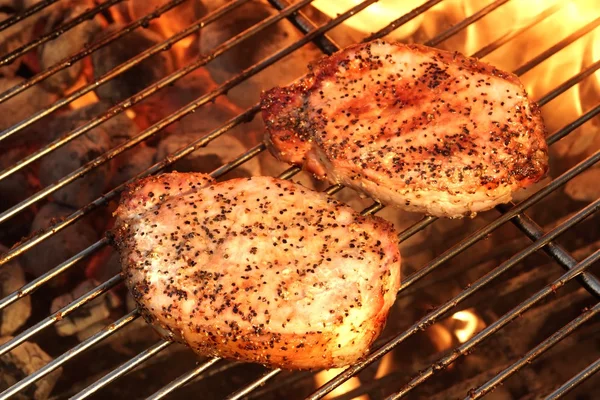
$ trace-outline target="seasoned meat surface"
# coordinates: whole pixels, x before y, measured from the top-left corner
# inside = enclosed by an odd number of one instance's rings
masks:
[[[390,224],[376,217],[365,217],[322,193],[314,192],[294,183],[269,177],[242,178],[216,183],[207,175],[196,173],[173,173],[144,179],[134,184],[122,197],[113,234],[120,253],[125,281],[146,320],[176,340],[188,345],[199,354],[237,359],[290,369],[305,369],[339,367],[352,363],[364,355],[383,327],[400,285],[400,255],[397,244],[397,234]]]
[[[267,127],[266,142],[270,150],[279,160],[302,166],[320,178],[352,187],[384,203],[437,216],[458,217],[490,209],[497,204],[510,201],[514,190],[528,186],[542,178],[549,167],[544,126],[537,106],[528,99],[526,92],[516,76],[462,55],[417,45],[392,44],[377,40],[369,43],[351,46],[310,66],[310,73],[290,86],[274,88],[262,94],[262,115]]]

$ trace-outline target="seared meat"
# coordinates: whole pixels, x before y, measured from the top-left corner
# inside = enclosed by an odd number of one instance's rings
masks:
[[[268,177],[244,178],[216,183],[207,175],[196,173],[174,173],[144,179],[133,185],[123,196],[116,214],[117,218],[114,233],[127,285],[147,321],[161,328],[176,340],[187,344],[198,354],[231,358],[291,369],[331,368],[349,364],[363,356],[381,331],[400,284],[400,258],[395,231],[390,224],[376,217],[364,217],[324,194],[311,191],[295,183]]]
[[[310,73],[290,86],[273,88],[262,95],[263,118],[267,127],[266,141],[272,153],[280,160],[302,166],[320,178],[352,187],[384,203],[437,216],[458,217],[490,209],[497,204],[510,201],[514,190],[528,186],[542,178],[548,168],[547,145],[545,141],[545,129],[537,106],[527,98],[527,94],[516,76],[462,55],[416,45],[391,44],[378,40],[370,43],[351,46],[310,66]]]

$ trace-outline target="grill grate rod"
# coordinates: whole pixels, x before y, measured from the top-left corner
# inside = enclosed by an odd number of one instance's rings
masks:
[[[595,107],[567,126],[548,137],[547,140],[548,143],[554,143],[568,135],[571,131],[579,127],[590,120],[596,116],[600,113],[600,104]]]
[[[75,265],[80,261],[105,246],[109,242],[105,237],[96,242],[67,260],[61,263],[52,269],[13,292],[0,300],[0,311],[16,301],[26,296],[31,294],[48,281]]]
[[[339,49],[339,47],[327,34],[323,34],[312,41],[320,50],[326,54],[331,54]],[[300,11],[287,19],[303,33],[305,33],[317,27],[308,19],[304,15],[304,14]],[[290,4],[284,0],[268,0],[271,5],[279,11],[284,9]]]
[[[599,249],[575,267],[533,295],[496,321],[453,350],[450,354],[433,363],[414,378],[399,391],[389,397],[385,400],[397,400],[403,397],[410,392],[414,388],[428,379],[436,373],[445,368],[461,356],[468,353],[484,340],[514,320],[532,307],[537,303],[551,294],[581,273],[600,259],[600,251]],[[579,212],[584,217],[578,217],[578,222],[600,208],[600,200],[598,200]],[[496,276],[508,269],[500,265],[492,274]],[[538,250],[541,246],[534,244],[530,245]],[[500,269],[502,271],[498,273],[494,272]],[[549,237],[554,230],[548,234]],[[482,280],[486,279],[485,275]],[[592,209],[591,213],[588,209]],[[477,285],[479,281],[474,284]]]
[[[359,11],[377,0],[367,0],[365,2],[340,15],[326,24],[308,34],[298,41],[270,56],[231,79],[227,81],[212,92],[187,105],[140,133],[129,141],[118,146],[103,155],[74,171],[65,177],[10,209],[0,215],[0,223],[13,216],[23,209],[50,194],[93,169],[111,159],[167,126],[189,114],[202,105],[210,101],[251,76],[299,48],[324,32],[339,24]],[[97,206],[105,202],[109,198],[108,193],[69,216],[60,223],[52,226],[50,230],[34,236],[11,249],[0,258],[0,266],[32,247],[46,238],[66,227],[88,213]],[[109,192],[111,197],[117,194],[113,191]]]
[[[230,395],[226,397],[226,400],[239,400],[251,392],[255,389],[266,383],[266,382],[280,373],[281,373],[281,369],[275,369],[265,373],[263,376],[255,381]]]
[[[557,3],[543,11],[532,19],[525,25],[518,29],[510,31],[494,41],[482,48],[471,56],[477,58],[482,58],[490,54],[516,37],[526,32],[556,13],[558,11],[564,7],[564,3]]]
[[[54,30],[8,53],[0,58],[0,67],[11,63],[17,58],[27,52],[47,42],[56,38],[62,34],[88,19],[92,18],[96,15],[107,9],[113,5],[125,0],[107,0],[107,1],[91,9],[90,9],[76,17],[61,25]]]
[[[365,38],[362,42],[368,42],[385,36],[397,29],[441,2],[442,0],[430,0],[412,10],[399,18],[395,20],[390,23],[385,27]]]
[[[59,71],[69,67],[79,60],[91,54],[100,48],[129,33],[141,26],[148,24],[151,20],[156,18],[178,5],[187,0],[173,0],[154,11],[150,14],[136,20],[127,25],[122,29],[104,36],[99,40],[91,44],[75,54],[60,61],[56,64],[39,73],[19,84],[1,93],[0,94],[0,103],[5,101],[33,86]]]
[[[109,373],[108,375],[113,375],[111,381],[104,380],[107,377],[103,377],[93,384],[94,388],[94,391],[89,391],[90,387],[83,390],[69,399],[72,400],[80,400],[88,397],[93,394],[98,390],[120,377],[126,374],[129,370],[126,371],[122,369],[122,366],[130,363],[133,359],[128,361]],[[235,361],[221,363],[220,366],[213,368],[200,375],[201,371],[196,373],[197,375],[189,379],[194,380],[196,377],[195,382],[214,376],[232,368],[243,365],[243,363]],[[136,363],[135,367],[143,362],[143,361]],[[172,342],[165,341],[168,343],[172,344]],[[118,369],[118,373],[114,372]],[[185,374],[189,374],[188,370]],[[139,355],[134,358],[140,357]]]
[[[415,333],[432,324],[454,307],[477,291],[533,253],[540,249],[552,240],[570,228],[596,211],[600,206],[600,198],[569,218],[538,240],[519,252],[479,279],[457,295],[432,311],[381,347],[371,353],[364,359],[346,369],[312,394],[307,398],[313,400],[322,398],[346,380],[386,354]],[[581,269],[571,269],[565,276],[575,275],[581,272]],[[460,247],[460,244],[452,248]]]
[[[434,47],[457,33],[471,24],[476,22],[498,8],[506,3],[511,0],[496,0],[496,1],[486,6],[470,16],[462,20],[441,34],[432,39],[428,40],[424,45]]]
[[[137,310],[134,310],[110,325],[105,327],[100,331],[50,362],[17,383],[0,393],[0,400],[6,400],[26,387],[59,367],[67,361],[83,352],[111,335],[119,329],[135,320],[138,317]]]
[[[525,64],[517,68],[514,73],[518,75],[522,75],[532,69],[542,61],[550,57],[593,30],[600,25],[600,16],[594,20],[563,39]]]
[[[210,367],[220,360],[220,358],[212,358],[200,364],[195,368],[186,373],[183,374],[172,382],[155,393],[147,398],[149,400],[157,400],[162,398],[169,394],[173,391],[182,386],[188,383]]]
[[[21,13],[12,16],[0,22],[0,32],[13,25],[25,19],[43,9],[55,3],[60,0],[45,0],[39,2],[28,8]]]
[[[87,397],[106,385],[114,381],[120,377],[134,369],[134,368],[160,352],[170,346],[173,342],[162,339],[154,345],[145,350],[113,370],[74,396],[69,399],[72,400],[79,400]]]
[[[526,365],[530,363],[543,353],[566,337],[576,329],[596,315],[600,312],[600,303],[598,303],[590,309],[586,310],[579,316],[571,321],[566,325],[531,350],[524,356],[480,387],[474,390],[471,390],[465,400],[474,400],[480,398],[488,393],[511,376],[517,372]]]
[[[584,381],[592,376],[600,370],[600,358],[594,362],[587,367],[564,384],[556,390],[546,397],[546,400],[554,400],[559,398],[563,396],[569,392]]]
[[[29,126],[76,99],[94,90],[98,87],[115,77],[154,55],[167,50],[172,45],[186,37],[200,30],[205,26],[213,22],[229,11],[250,0],[238,0],[235,2],[228,3],[199,20],[185,29],[177,33],[170,38],[145,50],[123,63],[112,69],[93,82],[87,85],[32,115],[0,133],[0,141]],[[158,83],[154,83],[150,88],[155,88]],[[178,71],[168,76],[177,75]],[[308,2],[313,0],[303,0]],[[167,78],[163,78],[160,82]]]
[[[546,254],[551,257],[562,267],[568,271],[576,266],[577,260],[570,255],[562,246],[554,242],[550,242],[543,249]],[[524,213],[520,213],[517,217],[510,220],[533,241],[537,240],[543,236],[543,229]],[[582,286],[590,293],[600,299],[600,281],[592,273],[584,272],[577,278]],[[510,210],[515,204],[511,202],[510,204],[500,205],[495,208],[500,212],[504,213]]]
[[[94,288],[57,311],[21,333],[2,345],[0,345],[0,357],[24,342],[34,335],[47,327],[52,325],[58,321],[71,313],[81,306],[96,298],[121,282],[121,275],[115,275],[115,276]]]

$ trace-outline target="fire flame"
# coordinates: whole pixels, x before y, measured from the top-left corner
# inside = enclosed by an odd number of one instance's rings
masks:
[[[358,377],[352,377],[334,390],[324,397],[324,399],[328,399],[343,395],[344,394],[359,387],[361,383]],[[330,369],[328,370],[323,370],[316,374],[314,378],[316,387],[319,387],[325,384],[343,371],[345,369]],[[353,398],[359,400],[370,400],[369,396],[365,395],[361,395]]]
[[[372,4],[362,11],[347,19],[343,24],[365,34],[369,34],[383,28],[395,19],[403,15],[422,4],[423,0],[406,0],[400,2],[396,0],[381,0]],[[330,18],[334,18],[338,15],[361,3],[363,0],[340,0],[336,1],[324,0],[315,0],[311,4]],[[421,15],[391,33],[389,37],[398,40],[408,37],[417,30],[423,19],[423,15]]]
[[[464,343],[477,333],[478,331],[482,329],[484,325],[482,320],[472,311],[468,310],[464,310],[454,313],[451,317],[452,320],[462,322],[461,327],[454,329],[454,334],[457,338],[460,343]]]

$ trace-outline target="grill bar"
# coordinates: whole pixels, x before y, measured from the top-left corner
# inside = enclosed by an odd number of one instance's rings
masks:
[[[556,390],[546,397],[546,400],[554,400],[564,396],[572,390],[578,385],[589,378],[600,370],[600,358],[591,364],[560,387]]]
[[[248,1],[249,0],[239,0],[227,4],[214,11],[187,28],[179,32],[170,38],[149,48],[109,71],[93,82],[87,85],[27,118],[0,133],[0,140],[3,140],[17,132],[29,126],[76,99],[94,90],[101,85],[152,56],[166,50],[175,43],[192,34],[200,30],[205,26],[215,21],[226,13]],[[158,82],[148,88],[157,90]],[[180,77],[177,71],[169,76],[179,76]],[[206,59],[213,59],[207,56]],[[168,78],[163,78],[160,82]]]
[[[1,310],[18,300],[26,296],[31,294],[48,281],[75,265],[80,261],[105,246],[108,242],[107,238],[103,238],[75,255],[37,278],[26,284],[22,287],[0,300],[0,310]]]
[[[480,398],[488,393],[505,380],[533,361],[544,352],[562,340],[580,326],[589,320],[600,312],[600,303],[597,303],[593,308],[584,311],[584,313],[571,321],[566,325],[528,352],[527,354],[480,387],[474,390],[469,392],[469,396],[464,400],[471,399],[476,399]]]
[[[570,255],[562,246],[554,242],[551,242],[542,249],[566,270],[570,270],[576,266],[577,260]],[[528,217],[525,213],[521,213],[511,221],[532,240],[539,240],[543,235],[543,229]],[[584,272],[577,278],[587,291],[600,299],[600,281],[592,274]],[[509,211],[511,207],[514,207],[514,202],[509,205],[500,205],[495,208],[502,213]]]
[[[598,250],[589,256],[575,267],[520,304],[509,312],[464,343],[459,346],[447,356],[440,359],[427,368],[405,385],[403,389],[394,394],[389,396],[387,400],[396,400],[402,398],[417,386],[425,381],[437,372],[445,368],[461,356],[466,354],[491,335],[499,330],[535,305],[537,303],[564,285],[600,259],[600,250]],[[600,199],[594,203],[593,211],[596,211],[600,206]]]
[[[70,350],[64,353],[14,385],[0,393],[0,400],[8,399],[13,395],[17,393],[32,383],[58,368],[67,361],[81,353],[113,334],[117,330],[135,320],[138,316],[137,311],[134,310],[89,338],[79,344]]]
[[[187,0],[174,0],[157,9],[150,14],[130,23],[120,30],[103,37],[99,40],[75,54],[62,60],[53,66],[45,70],[40,72],[31,78],[11,88],[0,94],[0,103],[1,103],[33,86],[59,71],[67,68],[77,61],[91,54],[100,48],[114,41],[138,28],[147,24],[153,19],[157,18],[164,13]]]
[[[569,45],[590,32],[600,25],[600,17],[599,17],[557,43],[543,52],[533,59],[516,69],[514,73],[518,75],[521,75],[527,72],[544,60],[563,49]]]
[[[226,400],[237,400],[241,399],[255,389],[259,387],[265,383],[269,380],[277,375],[281,372],[281,369],[275,369],[265,373],[262,377],[256,380],[251,384],[246,386],[227,397],[226,396]]]
[[[0,32],[11,26],[23,20],[49,6],[55,3],[60,0],[45,0],[40,2],[39,2],[23,11],[23,12],[10,17],[0,22]]]
[[[314,39],[313,43],[323,52],[327,54],[331,54],[339,49],[339,47],[326,33]],[[305,33],[317,27],[299,11],[287,19],[302,32]],[[271,5],[279,11],[283,10],[289,5],[287,1],[277,0],[268,0]]]
[[[27,52],[59,36],[63,33],[69,30],[88,19],[92,18],[96,15],[107,9],[113,5],[121,2],[125,0],[108,0],[103,3],[85,12],[63,24],[52,31],[14,50],[5,55],[0,58],[0,67],[11,63],[17,58]]]
[[[580,72],[569,79],[548,93],[542,98],[537,102],[540,107],[545,105],[576,84],[582,81],[591,75],[600,68],[600,60],[599,60]]]
[[[519,252],[479,279],[457,295],[432,311],[381,347],[371,353],[363,360],[349,367],[307,398],[313,400],[322,398],[346,380],[362,370],[368,365],[382,357],[413,334],[434,323],[451,309],[515,265],[547,244],[561,234],[596,211],[600,206],[600,198],[569,218],[538,240]],[[564,276],[574,276],[583,271],[584,267],[570,270]],[[595,262],[600,253],[598,251],[590,261]]]
[[[434,38],[424,43],[426,44],[424,45],[434,47],[451,37],[460,31],[468,26],[484,17],[493,11],[506,3],[511,0],[497,0],[492,3],[486,6],[470,16],[466,18],[461,21]]]
[[[383,28],[367,37],[362,41],[368,42],[385,36],[392,32],[413,19],[422,14],[434,6],[438,4],[444,0],[429,0],[397,19],[393,21]]]
[[[162,398],[169,394],[173,391],[191,381],[203,372],[220,360],[219,358],[213,358],[198,365],[197,367],[182,375],[163,388],[147,398],[149,400],[157,400]]]
[[[81,306],[96,298],[113,287],[121,281],[120,275],[115,275],[114,277],[101,284],[59,310],[34,325],[4,344],[0,345],[0,357],[24,342],[37,333],[47,327],[52,325],[72,312]]]
[[[518,36],[528,31],[549,17],[553,15],[559,10],[563,8],[564,4],[562,3],[558,3],[543,11],[522,27],[509,32],[477,51],[472,57],[479,58],[483,58]]]
[[[153,356],[170,346],[172,342],[165,340],[160,340],[156,344],[145,350],[113,370],[112,371],[83,390],[76,395],[70,398],[72,400],[79,400],[87,397],[103,387],[129,372],[137,366],[141,364]]]
[[[570,124],[566,126],[562,129],[547,137],[546,141],[550,144],[552,144],[563,138],[575,129],[581,126],[596,116],[600,113],[600,104],[595,107]]]

